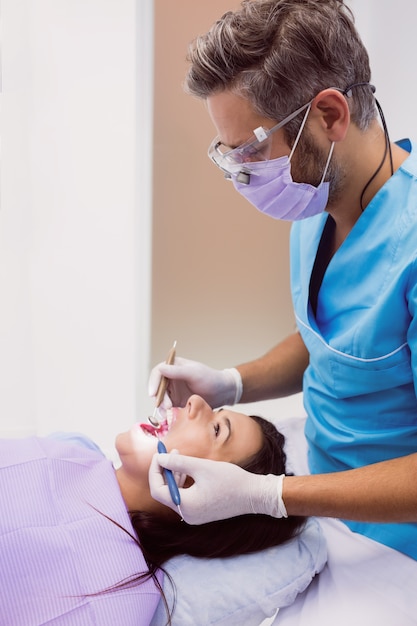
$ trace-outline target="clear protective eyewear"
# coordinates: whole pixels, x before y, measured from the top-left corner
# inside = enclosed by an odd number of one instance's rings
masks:
[[[217,135],[209,146],[208,155],[215,165],[221,169],[227,179],[231,179],[233,175],[237,177],[238,182],[249,184],[251,174],[256,175],[256,171],[251,171],[250,163],[268,160],[270,155],[271,147],[271,141],[267,141],[273,133],[284,126],[302,112],[307,109],[296,140],[293,147],[295,147],[299,136],[307,118],[313,99],[296,110],[270,129],[266,129],[261,126],[253,130],[254,136],[241,145],[233,149],[226,146],[220,141]]]

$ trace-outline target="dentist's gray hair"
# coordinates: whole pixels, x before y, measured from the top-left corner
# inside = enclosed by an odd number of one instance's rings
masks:
[[[280,120],[297,108],[310,100],[322,90],[331,87],[337,87],[343,91],[350,85],[369,82],[371,78],[368,54],[355,27],[352,13],[342,0],[243,0],[238,10],[225,13],[206,34],[198,36],[190,45],[187,58],[190,64],[184,87],[189,94],[205,99],[214,93],[229,90],[250,100],[255,110],[263,116],[276,120]],[[353,122],[364,131],[376,116],[375,99],[368,85],[356,87],[348,100]],[[289,139],[293,139],[300,122],[296,121],[286,127]]]

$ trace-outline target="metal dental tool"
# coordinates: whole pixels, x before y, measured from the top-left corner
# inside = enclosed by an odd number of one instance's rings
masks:
[[[148,417],[149,422],[156,428],[160,427],[160,423],[157,416],[158,408],[162,402],[167,388],[168,383],[168,379],[166,377],[162,376],[159,384],[156,396],[156,403],[153,415]],[[166,361],[167,364],[173,364],[175,359],[176,351],[176,346],[177,342],[175,340],[173,346],[168,354]]]
[[[177,506],[177,508],[182,520],[184,519],[182,513],[180,506],[180,502],[181,502],[179,490],[172,472],[170,469],[163,468],[164,475],[166,480],[173,503]],[[167,453],[167,450],[164,444],[160,439],[158,442],[157,449],[159,453]]]

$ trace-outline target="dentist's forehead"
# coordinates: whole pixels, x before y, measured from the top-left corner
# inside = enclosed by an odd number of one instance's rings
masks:
[[[247,141],[254,129],[264,125],[270,126],[271,121],[261,116],[254,111],[250,102],[242,97],[228,91],[224,91],[208,97],[206,103],[209,114],[217,130],[219,141],[232,149]]]

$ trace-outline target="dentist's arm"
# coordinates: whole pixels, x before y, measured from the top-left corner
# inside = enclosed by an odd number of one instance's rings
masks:
[[[288,396],[300,392],[302,388],[303,375],[309,361],[309,354],[299,333],[295,332],[282,341],[261,357],[253,361],[238,366],[237,369],[242,377],[243,390],[240,402],[244,403]]]
[[[308,364],[308,353],[299,333],[294,333],[261,357],[252,361],[230,369],[216,370],[198,362],[176,356],[174,364],[160,363],[153,368],[150,376],[148,389],[150,395],[155,397],[161,376],[169,378],[168,392],[163,402],[163,409],[172,406],[184,406],[190,395],[197,394],[203,397],[213,408],[221,406],[287,396],[301,391],[303,374]]]
[[[313,515],[369,522],[417,522],[417,453],[351,470],[327,474],[292,477],[285,477],[283,495],[289,515]]]

